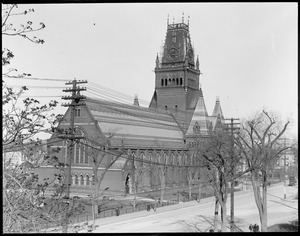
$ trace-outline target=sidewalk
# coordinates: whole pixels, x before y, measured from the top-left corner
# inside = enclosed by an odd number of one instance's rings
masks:
[[[118,215],[120,216],[115,216],[103,218],[99,218],[95,220],[95,226],[103,226],[117,223],[122,222],[124,225],[126,222],[133,221],[139,219],[159,213],[167,212],[171,212],[178,209],[191,208],[191,211],[194,207],[211,202],[213,204],[215,197],[214,196],[201,199],[199,204],[196,200],[188,202],[181,202],[177,204],[156,208],[158,209],[155,213],[152,207],[150,211],[145,211],[147,210]],[[277,198],[278,203],[289,204],[292,202],[295,204],[298,200],[294,199],[296,193],[298,193],[298,186],[286,186],[286,199],[283,199],[283,195],[281,196],[281,186],[283,194],[283,183],[279,183],[273,185],[268,188],[268,194],[270,194],[270,198]],[[238,191],[234,193],[236,197],[252,192],[252,188],[242,191]],[[245,222],[245,226],[239,225],[247,232],[249,224]],[[93,225],[93,220],[88,221],[88,225]],[[87,232],[87,230],[83,230],[79,232]],[[97,232],[97,227],[96,230],[91,232]],[[84,222],[80,223],[81,226]],[[227,200],[230,202],[230,199]]]

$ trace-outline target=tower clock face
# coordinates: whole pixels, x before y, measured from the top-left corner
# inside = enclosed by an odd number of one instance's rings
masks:
[[[168,52],[168,58],[169,60],[173,60],[177,58],[178,56],[178,50],[175,48],[171,48]]]

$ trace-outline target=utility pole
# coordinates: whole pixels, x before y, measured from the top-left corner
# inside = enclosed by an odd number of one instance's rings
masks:
[[[132,155],[133,170],[132,177],[132,186],[134,191],[135,197],[134,195],[133,208],[134,213],[135,211],[136,199],[137,193],[136,178],[136,174],[135,161],[135,157],[136,156]]]
[[[286,149],[284,152],[284,199],[286,199]],[[286,148],[286,140],[284,137],[284,148]]]
[[[73,94],[70,96],[66,96],[62,97],[62,99],[67,100],[71,100],[71,104],[62,104],[62,106],[67,106],[71,107],[70,114],[70,125],[69,132],[66,133],[68,134],[59,135],[59,138],[66,139],[70,140],[68,147],[67,166],[65,183],[66,189],[65,197],[68,202],[68,203],[65,214],[65,218],[63,224],[63,233],[67,233],[68,223],[68,212],[70,208],[70,196],[71,174],[71,166],[74,150],[75,140],[84,138],[80,136],[76,136],[74,130],[74,120],[76,107],[85,105],[86,104],[80,101],[84,99],[87,97],[80,95],[80,91],[84,91],[87,89],[82,87],[77,86],[77,84],[87,83],[87,81],[78,80],[74,79],[73,81],[70,81],[64,84],[68,85],[72,85],[72,88],[64,89],[63,92],[70,92]]]
[[[234,142],[233,140],[234,130],[239,130],[239,127],[235,127],[234,125],[238,125],[241,123],[234,123],[234,120],[240,120],[237,118],[231,118],[229,119],[224,119],[226,120],[230,120],[230,124],[226,124],[230,126],[226,128],[229,129],[230,129],[231,141],[231,165],[232,171],[231,190],[231,194],[230,201],[231,199],[230,218],[230,228],[231,232],[234,232],[234,179],[235,171],[234,154]]]

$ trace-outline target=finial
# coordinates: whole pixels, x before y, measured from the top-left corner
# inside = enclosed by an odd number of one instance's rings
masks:
[[[139,94],[135,94],[134,103],[133,105],[139,106],[138,95]]]
[[[190,16],[188,14],[188,25],[189,27],[189,22]]]
[[[175,22],[175,17],[173,17],[173,25]]]
[[[216,102],[219,102],[219,96],[216,96]]]
[[[182,23],[184,23],[184,12],[182,12]]]
[[[167,24],[168,26],[169,24],[169,15],[168,13]]]

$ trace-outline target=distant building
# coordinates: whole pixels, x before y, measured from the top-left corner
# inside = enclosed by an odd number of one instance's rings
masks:
[[[164,47],[161,55],[156,57],[155,72],[155,87],[149,108],[141,107],[136,96],[132,105],[128,105],[102,100],[87,98],[84,106],[78,107],[75,113],[75,125],[77,134],[86,137],[82,140],[88,145],[76,143],[72,159],[72,193],[90,194],[93,183],[93,175],[90,157],[86,151],[89,146],[102,146],[109,136],[109,152],[116,153],[126,150],[124,154],[111,166],[105,176],[101,185],[101,190],[109,187],[109,191],[114,194],[122,194],[135,191],[133,184],[132,176],[136,175],[137,170],[144,168],[143,176],[139,185],[139,191],[144,191],[159,188],[160,181],[157,171],[152,163],[157,162],[167,165],[166,180],[166,187],[186,186],[186,163],[195,163],[193,156],[189,155],[189,150],[194,144],[195,137],[208,137],[211,131],[220,123],[224,122],[224,119],[219,99],[217,99],[212,115],[208,116],[202,91],[199,80],[200,74],[200,66],[199,59],[195,57],[189,31],[189,25],[183,22],[168,24]],[[60,147],[61,149],[58,155],[61,161],[67,161],[67,140],[62,140],[55,134],[48,140],[49,148]],[[68,129],[70,125],[70,107],[64,115],[62,120],[57,128]],[[37,171],[44,176],[51,176],[56,170],[46,164]],[[115,153],[107,156],[99,166],[99,176],[104,170],[105,164],[115,158]]]
[[[3,163],[9,163],[10,166],[18,166],[25,162],[30,155],[32,160],[39,160],[40,164],[44,160],[43,156],[47,151],[47,141],[43,141],[37,145],[34,145],[37,143],[32,142],[23,144],[22,146],[18,145],[14,145],[14,144],[4,148],[3,151]]]

